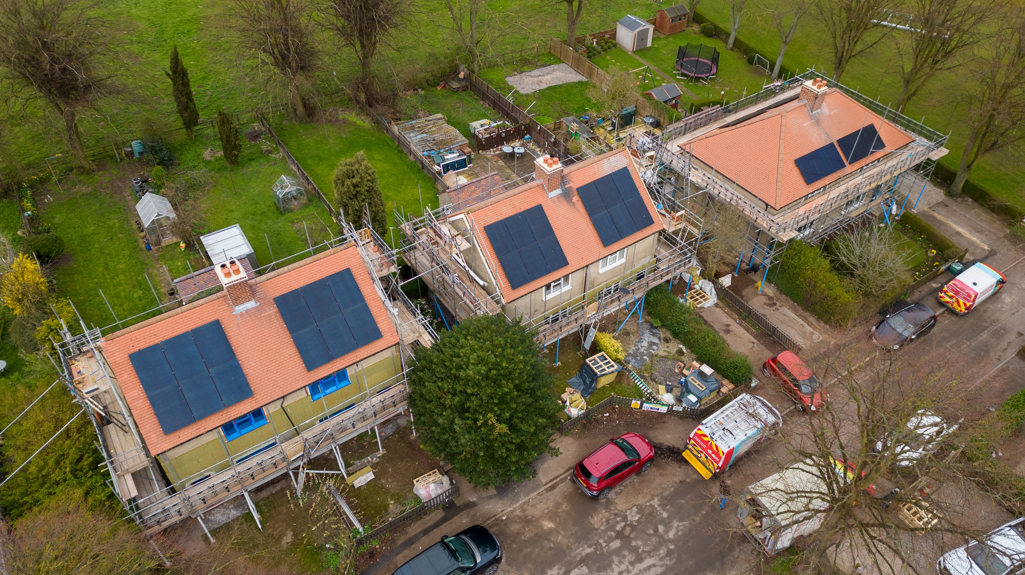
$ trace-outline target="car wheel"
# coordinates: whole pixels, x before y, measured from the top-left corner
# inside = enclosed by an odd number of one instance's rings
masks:
[[[607,498],[609,494],[610,489],[607,488],[599,492],[598,496],[597,497],[599,500],[603,500]]]
[[[652,461],[648,461],[641,466],[640,472],[643,473],[649,470],[652,464]]]
[[[500,566],[496,565],[491,565],[493,566],[488,567],[486,571],[484,571],[484,575],[493,575],[498,572]]]

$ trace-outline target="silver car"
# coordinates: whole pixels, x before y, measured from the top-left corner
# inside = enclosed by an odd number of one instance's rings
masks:
[[[1012,573],[1020,573],[1025,564],[1025,516],[1008,523],[988,533],[981,541],[972,541],[943,555],[937,562],[937,570],[942,575],[1002,575]]]
[[[925,456],[935,452],[946,437],[958,429],[958,423],[948,424],[939,416],[929,410],[920,410],[913,415],[901,430],[876,443],[873,450],[877,453],[885,451],[888,447],[893,450],[894,458],[894,465],[898,467],[909,467]],[[891,448],[890,441],[894,444]]]

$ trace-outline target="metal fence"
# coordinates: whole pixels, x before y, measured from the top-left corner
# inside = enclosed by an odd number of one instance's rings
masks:
[[[754,309],[745,302],[739,296],[728,289],[723,288],[716,291],[718,296],[725,300],[734,307],[746,318],[751,320],[759,327],[763,329],[774,339],[786,348],[795,351],[800,350],[802,346],[792,337],[777,326],[774,323]]]
[[[419,518],[449,502],[458,494],[458,486],[454,481],[449,489],[376,527],[354,538],[354,546],[358,548],[404,524]]]

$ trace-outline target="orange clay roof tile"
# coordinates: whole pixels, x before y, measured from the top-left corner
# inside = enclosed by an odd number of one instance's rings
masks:
[[[819,110],[813,113],[804,100],[798,100],[768,111],[737,125],[716,129],[682,146],[702,161],[772,207],[779,209],[800,199],[851,172],[913,141],[912,137],[835,88],[827,93]],[[794,160],[869,124],[874,124],[886,146],[885,150],[878,151],[821,180],[806,184]]]
[[[564,168],[564,192],[550,198],[538,180],[526,184],[503,199],[476,209],[471,207],[469,215],[475,226],[475,236],[479,238],[488,260],[493,263],[501,292],[505,301],[509,302],[535,291],[559,278],[584,267],[662,230],[661,220],[629,153],[625,148]],[[569,264],[547,275],[514,289],[510,285],[487,236],[483,233],[485,226],[538,205],[542,206]],[[607,247],[603,245],[576,191],[579,187],[625,167],[627,167],[651,215],[653,223]]]
[[[361,257],[355,247],[346,247],[313,257],[268,275],[250,280],[258,306],[236,315],[224,291],[143,323],[110,335],[101,344],[103,353],[120,387],[145,443],[153,456],[162,453],[363,359],[398,344],[398,336]],[[129,358],[129,354],[213,321],[219,320],[253,392],[253,396],[170,434],[164,434]],[[381,338],[308,373],[274,302],[275,297],[347,268],[351,270],[363,296],[382,334]]]

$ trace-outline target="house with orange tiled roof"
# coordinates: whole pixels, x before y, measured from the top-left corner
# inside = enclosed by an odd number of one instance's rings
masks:
[[[549,156],[535,158],[535,179],[512,190],[500,191],[467,207],[426,215],[424,219],[402,225],[410,244],[403,255],[431,288],[437,303],[458,321],[475,315],[500,313],[538,329],[540,342],[549,344],[622,308],[625,302],[639,301],[648,288],[677,274],[693,251],[680,243],[667,244],[661,237],[666,217],[650,196],[630,151],[624,148],[568,166]]]
[[[737,267],[769,268],[787,241],[798,238],[813,242],[879,217],[888,220],[913,206],[937,159],[945,155],[945,136],[844,86],[809,73],[785,83],[779,83],[722,109],[717,107],[668,127],[661,141],[639,139],[632,144],[640,157],[651,159],[646,168],[666,179],[673,179],[677,198],[689,198],[689,205],[708,222],[716,203],[730,204],[740,210],[748,220],[747,249],[736,256]]]
[[[302,472],[313,457],[333,451],[342,474],[347,470],[336,446],[406,411],[406,366],[416,345],[431,345],[430,329],[407,300],[391,298],[381,279],[388,279],[373,255],[369,230],[352,231],[349,241],[294,264],[259,276],[234,258],[214,266],[222,291],[111,334],[85,333],[62,350],[73,394],[91,408],[115,490],[145,531],[155,532],[189,516],[202,522],[204,513],[234,496],[243,496],[259,522],[249,494],[261,485],[288,473],[299,490]]]

